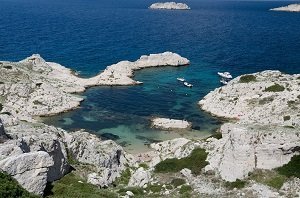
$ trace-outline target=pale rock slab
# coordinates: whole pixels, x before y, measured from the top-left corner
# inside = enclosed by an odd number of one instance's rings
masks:
[[[186,129],[191,128],[192,124],[184,120],[178,120],[166,118],[155,118],[153,119],[152,120],[152,127],[157,128],[169,130],[174,129]]]
[[[6,172],[14,177],[24,188],[30,192],[37,194],[42,195],[47,183],[47,174],[48,170],[53,164],[52,158],[50,157],[48,153],[41,151],[35,152],[20,154],[22,155],[12,156],[0,161],[0,169]]]
[[[137,169],[132,175],[129,181],[128,187],[129,186],[135,186],[142,187],[146,184],[148,184],[151,180],[151,174],[149,170],[145,170],[143,169],[145,168],[141,167]]]

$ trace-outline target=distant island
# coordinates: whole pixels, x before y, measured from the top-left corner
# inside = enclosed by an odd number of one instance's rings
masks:
[[[155,3],[150,6],[149,9],[160,9],[177,10],[187,10],[192,9],[189,6],[183,3],[170,2],[166,2],[164,3]]]
[[[294,12],[300,12],[300,4],[289,4],[291,5],[275,8],[269,10],[273,11],[279,11]]]

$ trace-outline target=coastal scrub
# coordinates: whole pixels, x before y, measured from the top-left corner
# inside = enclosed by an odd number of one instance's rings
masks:
[[[192,152],[190,156],[183,158],[179,159],[175,158],[169,159],[162,161],[155,166],[155,172],[160,173],[177,172],[185,168],[187,168],[191,170],[193,174],[198,175],[201,173],[201,169],[205,167],[205,166],[209,164],[206,160],[207,156],[208,153],[204,149],[200,148],[195,148]]]

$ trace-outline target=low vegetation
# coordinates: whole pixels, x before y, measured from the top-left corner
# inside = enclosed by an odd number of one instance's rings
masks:
[[[191,170],[193,174],[198,175],[201,173],[201,169],[205,167],[209,163],[206,161],[207,155],[208,154],[204,149],[198,148],[193,150],[190,156],[180,159],[175,158],[169,159],[167,159],[159,163],[155,166],[155,171],[156,173],[160,173],[177,172],[185,168],[187,168]]]
[[[83,179],[73,173],[70,173],[59,180],[48,186],[45,193],[45,197],[50,198],[63,198],[67,197],[86,198],[117,198],[118,196],[117,194],[112,192],[105,189],[100,189],[97,187],[91,184],[86,183]]]
[[[0,197],[7,198],[13,198],[17,197],[22,198],[38,198],[38,196],[36,196],[30,193],[20,186],[18,182],[16,180],[6,173],[0,172]]]
[[[278,172],[269,170],[258,170],[251,174],[250,179],[251,179],[259,183],[264,184],[268,186],[272,187],[276,189],[280,189],[286,180],[287,178],[283,175],[278,174]]]
[[[275,84],[271,86],[264,89],[266,90],[263,91],[268,92],[281,92],[285,90],[285,87],[278,84]]]
[[[231,189],[237,188],[238,189],[244,188],[246,184],[246,182],[239,179],[235,180],[237,181],[231,182],[226,182],[225,185],[226,188]]]
[[[171,182],[171,184],[175,187],[181,186],[182,185],[186,183],[184,179],[178,178],[174,178]]]
[[[138,167],[141,167],[145,169],[145,170],[149,169],[149,167],[146,163],[142,163],[138,165],[140,166]]]
[[[239,82],[240,83],[244,83],[255,82],[256,81],[256,77],[253,75],[244,75],[240,77]]]
[[[180,194],[184,194],[189,193],[192,191],[192,187],[188,185],[185,185],[181,186],[181,187],[179,191]]]
[[[288,164],[284,165],[281,167],[276,169],[279,174],[289,177],[296,177],[300,178],[300,155],[296,155],[298,156],[293,156],[291,160]]]
[[[217,132],[212,135],[210,137],[218,139],[221,139],[222,137],[222,133],[221,132]]]
[[[128,185],[129,181],[131,177],[131,173],[129,168],[128,168],[124,170],[119,178],[116,179],[115,184],[118,185]]]

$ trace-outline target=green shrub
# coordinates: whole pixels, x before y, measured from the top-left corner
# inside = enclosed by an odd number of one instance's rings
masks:
[[[265,184],[274,188],[279,189],[282,187],[286,179],[285,177],[281,176],[275,176],[277,177],[270,178],[270,179],[265,181]]]
[[[204,149],[198,148],[193,150],[190,156],[180,159],[175,158],[171,159],[167,159],[159,163],[155,166],[155,172],[160,173],[177,172],[185,168],[187,168],[191,170],[193,174],[198,175],[201,173],[201,169],[205,167],[208,163],[209,162],[205,161],[207,157],[207,154]]]
[[[215,133],[209,137],[212,137],[217,139],[221,139],[222,137],[222,133],[218,132]]]
[[[277,189],[280,189],[286,180],[286,177],[277,173],[276,171],[266,170],[256,170],[250,177],[250,178],[259,183],[261,183]]]
[[[188,185],[185,185],[181,186],[181,187],[179,191],[180,194],[184,194],[189,192],[192,191],[192,187]]]
[[[16,197],[25,198],[37,198],[38,196],[33,195],[28,192],[23,188],[22,188],[16,180],[6,173],[0,172],[0,197],[7,198],[18,198]]]
[[[12,66],[8,65],[2,66],[6,69],[12,69]]]
[[[287,121],[291,119],[291,117],[289,116],[285,116],[283,117],[284,121]]]
[[[3,106],[0,102],[0,111],[2,111],[3,107]]]
[[[153,193],[157,193],[161,192],[162,188],[162,186],[157,184],[153,184],[151,185],[147,185],[149,186],[145,189],[149,192],[152,191]]]
[[[117,194],[116,194],[105,189],[100,189],[96,186],[89,184],[84,181],[78,176],[73,173],[70,173],[59,180],[53,183],[52,186],[48,187],[47,191],[45,193],[45,197],[52,198],[70,198],[74,197],[79,198],[118,198]],[[81,183],[77,181],[82,181],[82,183]]]
[[[145,170],[149,169],[149,167],[146,163],[142,163],[138,165],[140,166],[138,167],[141,167],[145,169]]]
[[[115,184],[118,185],[122,184],[123,185],[128,185],[129,181],[131,177],[131,173],[129,168],[127,168],[122,172],[120,177],[116,179]]]
[[[244,75],[240,77],[239,81],[240,83],[244,83],[255,82],[256,81],[256,77],[253,75]]]
[[[175,187],[181,186],[182,185],[186,183],[184,179],[178,178],[174,178],[171,182],[171,184]]]
[[[271,86],[266,88],[264,91],[267,92],[281,92],[285,90],[285,87],[282,86],[278,84],[275,84]]]
[[[281,167],[276,169],[277,170],[279,174],[284,175],[288,177],[292,177],[292,176],[300,178],[300,155],[296,155],[298,156],[293,156],[291,160],[288,164],[286,164]]]
[[[230,188],[228,189],[232,189],[236,188],[239,189],[245,187],[246,183],[246,182],[239,179],[238,179],[234,182],[227,182],[225,183],[225,187]]]

